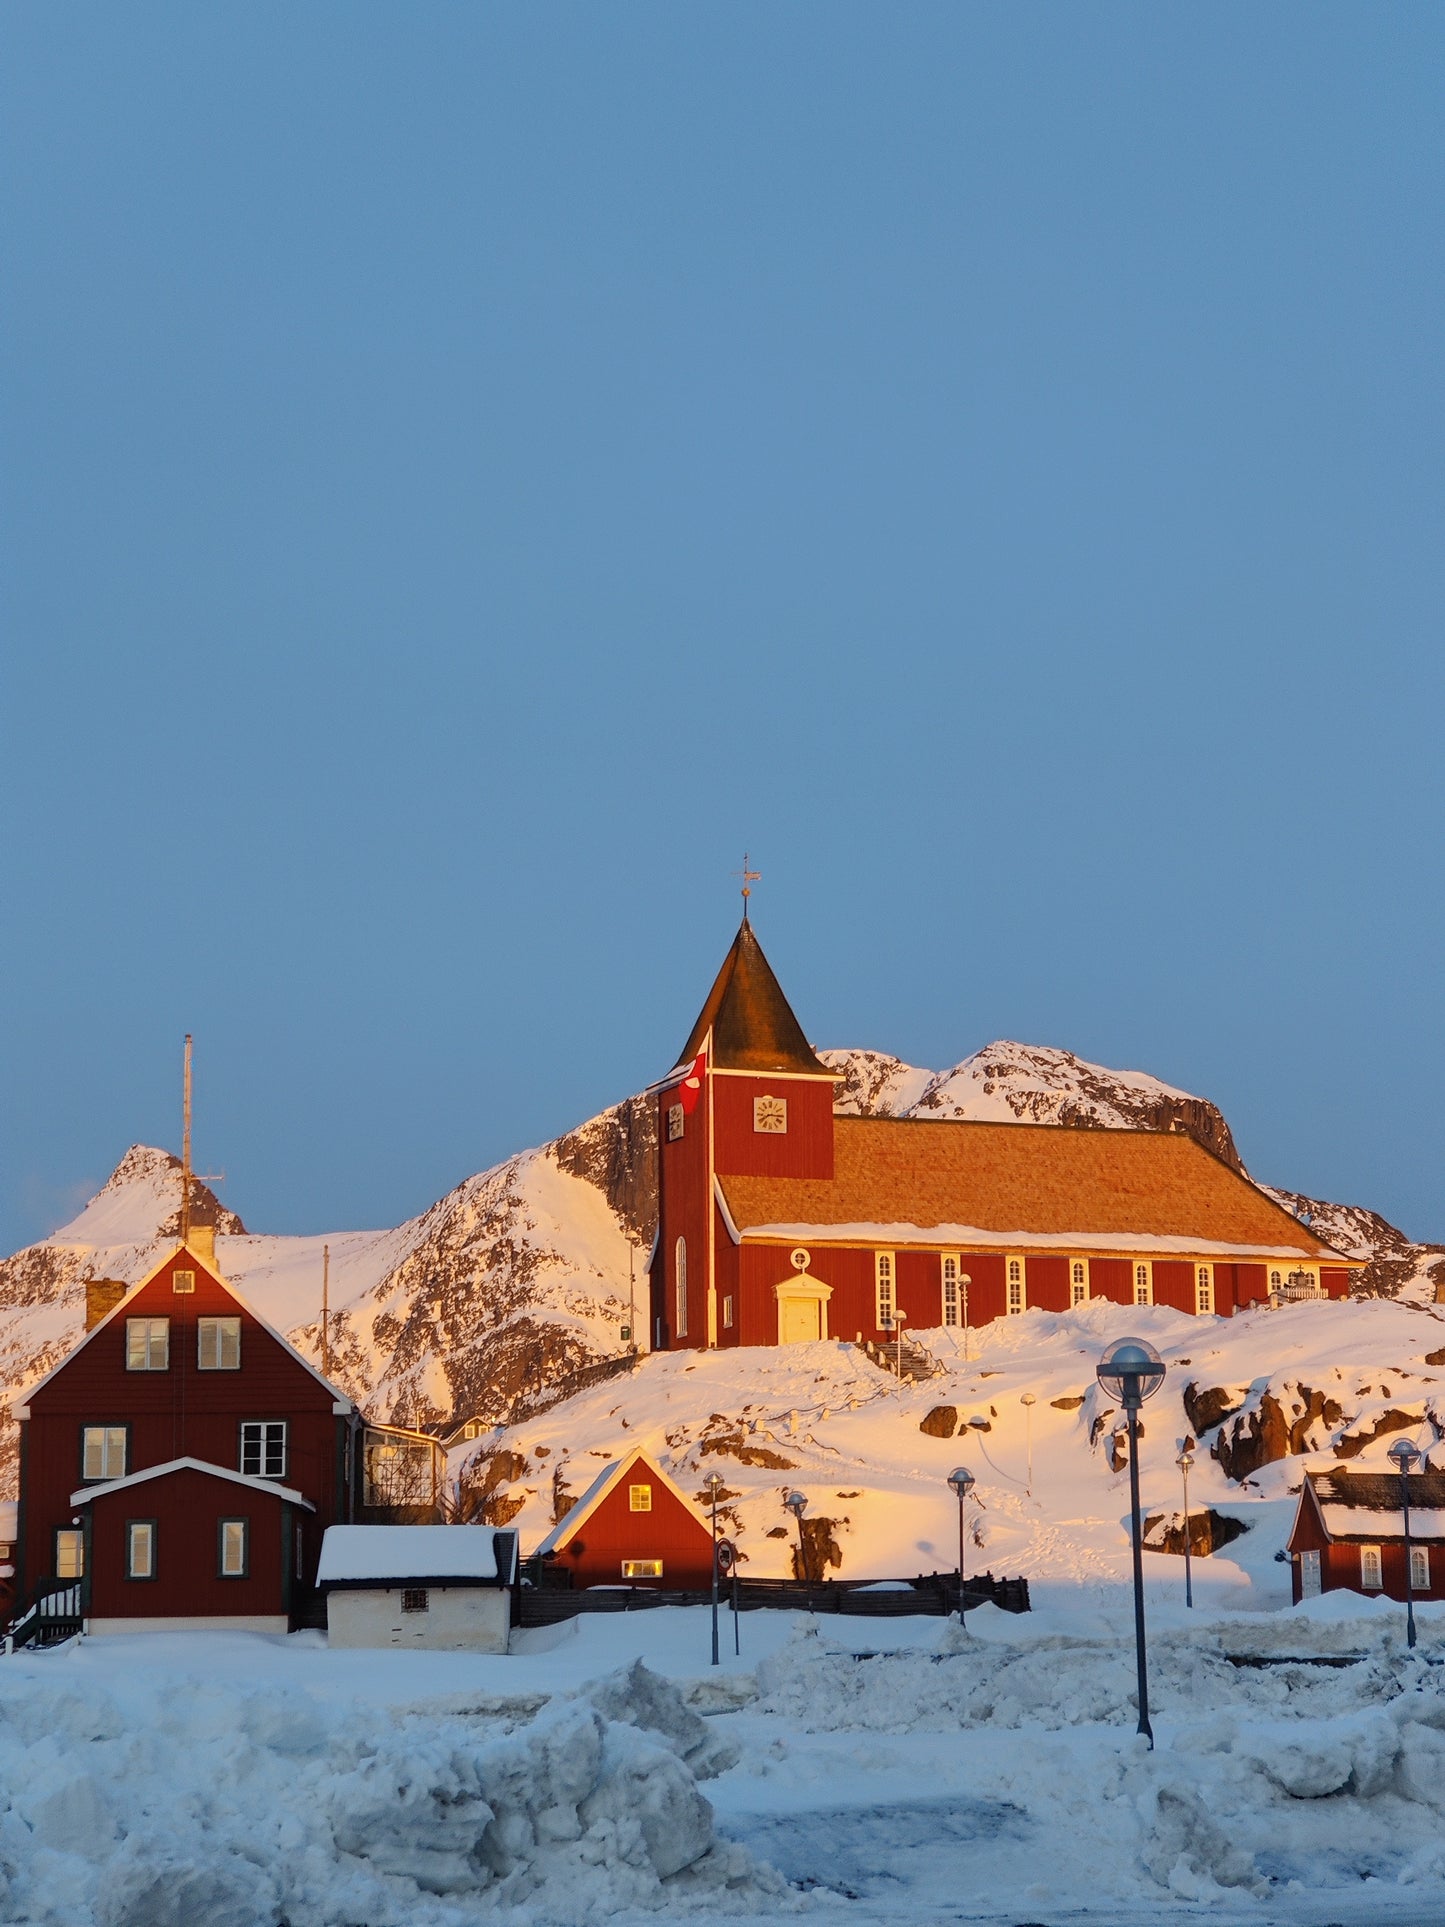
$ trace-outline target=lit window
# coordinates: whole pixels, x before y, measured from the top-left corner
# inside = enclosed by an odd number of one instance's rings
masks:
[[[875,1253],[875,1311],[877,1329],[888,1330],[892,1328],[894,1315],[894,1288],[895,1276],[894,1253],[882,1251]]]
[[[172,1273],[172,1283],[173,1293],[177,1295],[193,1294],[195,1290],[195,1274],[193,1270],[185,1269],[178,1269]]]
[[[248,1573],[248,1520],[244,1518],[221,1519],[219,1526],[219,1576],[223,1578],[245,1578]]]
[[[675,1249],[675,1317],[676,1337],[687,1337],[688,1327],[687,1254],[685,1238],[677,1237]]]
[[[943,1323],[945,1327],[956,1327],[959,1322],[959,1295],[960,1261],[956,1254],[943,1254],[941,1259],[942,1281],[942,1301]]]
[[[1026,1309],[1026,1274],[1025,1261],[1020,1257],[1010,1257],[1006,1263],[1006,1310],[1009,1315],[1021,1313]]]
[[[1087,1260],[1074,1260],[1071,1264],[1070,1285],[1071,1305],[1076,1307],[1088,1302],[1090,1295],[1090,1283]]]
[[[734,1319],[734,1300],[732,1295],[725,1294],[722,1301],[723,1321],[724,1328],[729,1329],[733,1327]]]
[[[408,1588],[401,1591],[401,1610],[405,1613],[424,1613],[429,1611],[429,1594],[426,1588]]]
[[[1138,1262],[1134,1269],[1134,1301],[1136,1305],[1152,1305],[1152,1266],[1146,1262]]]
[[[1196,1269],[1196,1312],[1201,1315],[1211,1315],[1214,1310],[1214,1287],[1211,1265],[1201,1264]]]
[[[245,1421],[241,1427],[241,1470],[243,1474],[271,1479],[285,1478],[287,1468],[287,1424],[283,1421]]]
[[[126,1576],[132,1580],[150,1580],[155,1577],[156,1559],[156,1526],[153,1520],[127,1522],[127,1553]]]
[[[100,1481],[124,1477],[126,1472],[126,1428],[122,1426],[85,1426],[82,1431],[82,1478],[86,1481]]]
[[[1429,1591],[1430,1583],[1430,1566],[1429,1547],[1412,1544],[1410,1551],[1410,1582],[1412,1591],[1419,1592]]]
[[[169,1320],[165,1318],[129,1318],[126,1322],[127,1347],[125,1368],[129,1371],[163,1371],[168,1369]]]
[[[61,1580],[76,1580],[84,1577],[84,1531],[77,1528],[61,1528],[55,1532],[55,1577]]]
[[[629,1486],[629,1502],[630,1510],[635,1513],[650,1512],[652,1508],[652,1489],[650,1484],[638,1484]]]
[[[1271,1290],[1278,1290],[1282,1288],[1283,1280],[1282,1273],[1276,1269],[1271,1269],[1269,1273],[1269,1285]]]
[[[1381,1551],[1378,1546],[1362,1545],[1360,1549],[1361,1577],[1362,1587],[1369,1590],[1382,1590],[1383,1583]]]
[[[767,1134],[787,1134],[787,1102],[785,1098],[770,1095],[755,1097],[753,1106],[754,1126],[755,1132]]]
[[[667,1107],[667,1141],[676,1141],[684,1138],[685,1128],[685,1114],[681,1104],[677,1103]]]
[[[663,1574],[663,1562],[659,1559],[635,1559],[621,1561],[621,1576],[625,1579],[662,1578]]]
[[[240,1366],[241,1321],[239,1317],[202,1317],[197,1322],[198,1370],[237,1370]]]

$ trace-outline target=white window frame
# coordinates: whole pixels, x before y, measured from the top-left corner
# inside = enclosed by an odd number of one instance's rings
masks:
[[[722,1301],[722,1321],[724,1329],[732,1329],[734,1322],[734,1298],[732,1294],[724,1294]]]
[[[688,1334],[688,1300],[687,1251],[685,1237],[680,1235],[675,1242],[674,1257],[675,1336],[684,1339]]]
[[[1302,1599],[1320,1596],[1323,1589],[1322,1556],[1319,1550],[1305,1550],[1299,1554],[1301,1565],[1300,1575]]]
[[[126,1320],[126,1371],[167,1371],[169,1367],[169,1318],[132,1317]]]
[[[653,1495],[651,1483],[629,1484],[629,1511],[634,1514],[649,1513],[653,1510]]]
[[[666,1117],[666,1137],[668,1142],[674,1142],[683,1139],[685,1132],[685,1114],[681,1103],[674,1103],[667,1108]]]
[[[1070,1309],[1089,1303],[1091,1296],[1091,1284],[1089,1262],[1087,1258],[1075,1257],[1069,1261]]]
[[[1410,1583],[1412,1592],[1417,1594],[1428,1591],[1430,1587],[1430,1550],[1428,1546],[1411,1543],[1410,1552]]]
[[[244,1475],[269,1479],[284,1479],[287,1475],[289,1444],[287,1421],[252,1420],[241,1423],[241,1449],[239,1469]]]
[[[56,1569],[55,1577],[63,1581],[79,1580],[85,1576],[85,1536],[83,1528],[64,1527],[56,1530],[54,1549]],[[62,1545],[66,1548],[69,1556],[62,1556]]]
[[[126,1579],[136,1581],[153,1581],[156,1577],[157,1528],[155,1520],[131,1520],[126,1523]],[[138,1555],[141,1547],[145,1549],[143,1564]]]
[[[82,1482],[98,1482],[125,1477],[127,1472],[127,1427],[123,1425],[87,1425],[82,1428]],[[96,1447],[92,1453],[92,1441]]]
[[[1361,1586],[1364,1591],[1383,1591],[1383,1568],[1381,1547],[1377,1545],[1360,1545]]]
[[[1027,1287],[1027,1265],[1025,1255],[1016,1253],[1005,1255],[1005,1305],[1006,1315],[1019,1315],[1028,1308]]]
[[[875,1251],[875,1321],[877,1329],[887,1331],[892,1329],[896,1304],[896,1254],[892,1251]]]
[[[941,1255],[941,1284],[942,1322],[945,1327],[956,1328],[960,1322],[960,1281],[962,1274],[962,1258],[960,1253],[946,1252]]]
[[[237,1316],[208,1316],[197,1319],[197,1369],[201,1371],[239,1371],[241,1367],[241,1319]],[[228,1341],[234,1340],[233,1347]],[[212,1355],[208,1358],[208,1348]]]
[[[1195,1274],[1195,1307],[1196,1315],[1213,1315],[1215,1307],[1213,1264],[1197,1263],[1194,1268]]]
[[[1136,1306],[1152,1306],[1154,1302],[1154,1290],[1152,1272],[1152,1261],[1137,1259],[1132,1263],[1131,1274],[1132,1293],[1131,1302]]]
[[[225,1579],[244,1579],[249,1577],[249,1519],[245,1517],[223,1518],[219,1523],[219,1544],[218,1577]]]
[[[195,1293],[195,1272],[191,1269],[176,1269],[172,1275],[172,1287],[174,1295],[186,1295]]]

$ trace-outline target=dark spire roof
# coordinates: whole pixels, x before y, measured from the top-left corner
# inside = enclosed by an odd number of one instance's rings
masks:
[[[712,1062],[717,1068],[761,1071],[780,1070],[827,1076],[832,1075],[813,1052],[745,916],[678,1061],[683,1064],[697,1057],[710,1028],[713,1034]]]

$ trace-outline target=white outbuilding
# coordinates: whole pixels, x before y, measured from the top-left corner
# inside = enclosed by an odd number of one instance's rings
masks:
[[[326,1596],[329,1645],[334,1647],[457,1650],[502,1654],[508,1651],[512,1591],[517,1577],[517,1536],[515,1531],[485,1526],[336,1525],[326,1529],[316,1582]]]

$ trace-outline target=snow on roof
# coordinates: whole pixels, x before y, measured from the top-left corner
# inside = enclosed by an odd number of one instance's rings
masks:
[[[888,1247],[907,1244],[956,1245],[970,1249],[1075,1251],[1132,1255],[1154,1253],[1190,1258],[1274,1260],[1293,1263],[1307,1256],[1296,1248],[1277,1245],[1240,1245],[1139,1232],[1124,1238],[1117,1234],[1071,1230],[1043,1233],[946,1223],[925,1226],[906,1222],[783,1223],[749,1224],[737,1231],[722,1199],[724,1222],[737,1243],[744,1236],[794,1242],[827,1242]],[[1323,1260],[1327,1265],[1342,1261],[1333,1257]]]
[[[78,1505],[182,1471],[192,1470],[300,1505],[313,1512],[316,1507],[299,1491],[260,1477],[246,1474],[189,1456],[184,1456],[113,1480],[83,1486],[71,1494],[71,1505]]]
[[[638,1447],[624,1457],[605,1465],[588,1488],[534,1550],[533,1558],[559,1551],[577,1532],[596,1508],[614,1483],[641,1461],[652,1478],[673,1494],[686,1509],[701,1519],[697,1509],[671,1478]]]
[[[1400,1476],[1397,1472],[1347,1471],[1342,1469],[1307,1473],[1307,1480],[1330,1538],[1372,1542],[1404,1537],[1404,1524],[1400,1501]],[[1412,1540],[1445,1539],[1445,1472],[1429,1471],[1409,1475],[1410,1529]]]
[[[511,1576],[515,1534],[508,1530],[484,1526],[337,1525],[326,1529],[316,1581],[321,1585],[431,1580],[438,1583],[445,1580],[506,1584]]]

